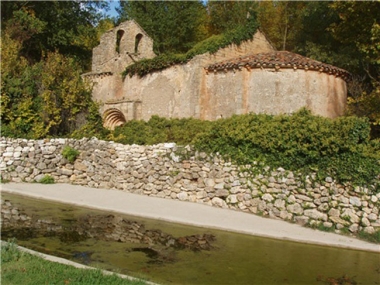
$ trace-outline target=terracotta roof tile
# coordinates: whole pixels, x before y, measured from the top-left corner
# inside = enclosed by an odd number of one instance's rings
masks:
[[[340,77],[347,81],[351,78],[351,74],[344,70],[331,65],[320,62],[297,54],[286,51],[275,51],[275,52],[255,54],[224,61],[209,65],[205,69],[208,71],[225,71],[233,69],[236,70],[241,69],[244,67],[248,69],[261,68],[272,68],[279,70],[282,68],[289,68],[296,69],[313,70],[330,74]]]

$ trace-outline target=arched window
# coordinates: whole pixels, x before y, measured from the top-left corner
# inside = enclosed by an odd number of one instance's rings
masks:
[[[116,48],[117,53],[120,53],[120,46],[121,40],[124,34],[124,31],[123,30],[119,30],[117,31],[116,40],[116,45],[115,50]]]
[[[134,52],[137,53],[138,53],[138,47],[141,40],[143,36],[140,32],[139,34],[136,35],[135,40],[135,48]]]

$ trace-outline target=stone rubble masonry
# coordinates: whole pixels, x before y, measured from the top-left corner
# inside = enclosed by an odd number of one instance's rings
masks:
[[[259,174],[253,175],[248,166],[244,169],[224,160],[218,155],[210,156],[195,151],[189,146],[178,146],[174,143],[166,143],[149,146],[127,145],[99,140],[95,138],[78,140],[61,138],[38,140],[0,138],[0,168],[2,181],[38,183],[46,174],[52,176],[55,182],[82,185],[95,188],[116,189],[137,194],[200,203],[216,207],[226,208],[293,222],[303,225],[321,226],[331,228],[337,232],[345,227],[352,232],[363,231],[373,233],[380,228],[380,193],[375,193],[371,187],[355,187],[336,183],[330,176],[322,183],[313,182],[312,176],[300,179],[296,174],[281,168],[274,170],[263,171]],[[62,149],[68,145],[81,152],[74,163],[70,163],[62,155]]]

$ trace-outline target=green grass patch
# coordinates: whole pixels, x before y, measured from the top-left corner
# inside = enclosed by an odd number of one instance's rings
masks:
[[[20,251],[14,243],[11,242],[6,244],[2,243],[1,248],[1,284],[6,285],[22,284],[25,285],[58,284],[92,285],[102,284],[113,285],[141,285],[148,284],[144,281],[140,280],[130,280],[122,278],[116,275],[106,275],[97,269],[79,269],[72,266],[62,264],[48,261],[35,255]]]
[[[39,183],[44,184],[54,184],[55,182],[54,178],[49,175],[45,175],[39,182]]]
[[[375,233],[371,234],[363,231],[359,231],[358,236],[361,239],[371,242],[380,244],[380,230],[377,230]]]
[[[75,162],[76,159],[79,155],[81,153],[77,150],[69,146],[65,146],[62,151],[62,153],[63,157],[69,161],[71,163]]]

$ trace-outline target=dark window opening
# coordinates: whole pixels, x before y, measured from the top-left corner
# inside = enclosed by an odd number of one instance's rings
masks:
[[[138,53],[138,47],[141,40],[143,36],[143,35],[139,33],[139,34],[136,35],[135,40],[135,48],[134,52],[137,53]]]
[[[124,31],[123,30],[119,30],[117,31],[116,40],[116,49],[117,53],[120,53],[120,43],[122,38],[124,34]]]

